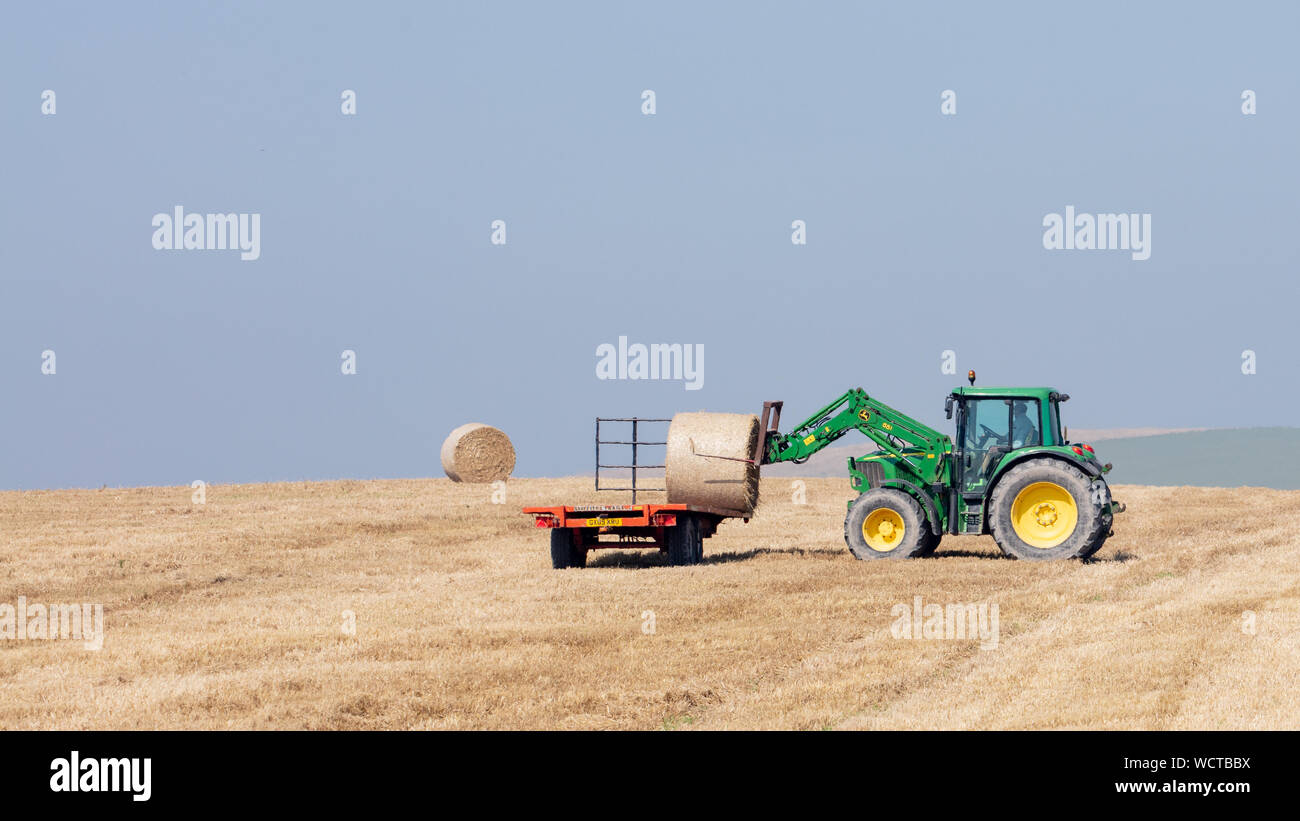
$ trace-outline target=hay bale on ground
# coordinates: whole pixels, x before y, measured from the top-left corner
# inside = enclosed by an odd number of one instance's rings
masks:
[[[675,414],[668,430],[665,477],[668,501],[747,512],[751,512],[758,502],[759,467],[745,462],[704,457],[699,453],[750,460],[759,436],[759,421],[755,415],[694,412]]]
[[[515,464],[516,454],[508,436],[498,428],[478,423],[470,423],[461,426],[452,431],[442,445],[440,453],[443,468],[449,478],[456,482],[483,483],[506,479],[512,471]]]

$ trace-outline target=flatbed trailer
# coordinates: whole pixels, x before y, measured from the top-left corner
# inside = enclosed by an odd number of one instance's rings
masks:
[[[585,567],[589,551],[597,549],[657,549],[667,554],[668,564],[676,566],[696,564],[703,560],[703,541],[715,533],[719,524],[726,518],[740,518],[747,522],[751,513],[684,504],[620,504],[526,507],[522,512],[534,516],[536,528],[551,529],[550,544],[553,567],[557,569]]]

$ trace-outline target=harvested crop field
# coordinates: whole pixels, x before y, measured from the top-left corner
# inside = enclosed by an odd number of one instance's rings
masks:
[[[704,565],[669,569],[656,554],[596,553],[588,570],[551,571],[546,534],[518,511],[525,505],[611,501],[584,479],[511,479],[504,504],[493,503],[493,488],[433,480],[210,486],[200,506],[189,487],[0,493],[0,602],[102,603],[107,624],[103,648],[93,652],[74,640],[0,640],[0,728],[805,728],[1298,728],[1300,719],[1300,495],[1297,491],[1118,486],[1114,495],[1129,505],[1095,562],[1027,563],[1003,559],[989,538],[946,538],[934,559],[855,562],[841,540],[847,487],[845,479],[806,479],[806,505],[793,503],[790,479],[764,479],[762,504],[751,523],[727,522],[706,544]],[[919,595],[924,604],[997,604],[996,647],[972,638],[894,638],[895,605],[910,609]]]

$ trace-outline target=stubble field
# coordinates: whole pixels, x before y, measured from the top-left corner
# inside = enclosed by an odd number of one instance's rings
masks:
[[[850,558],[841,538],[848,483],[842,479],[806,479],[806,504],[794,504],[790,479],[764,479],[762,506],[750,523],[728,522],[706,544],[704,565],[666,568],[657,553],[601,552],[585,570],[552,571],[545,537],[519,509],[524,505],[611,501],[585,478],[510,480],[504,503],[492,503],[493,488],[427,480],[209,486],[204,505],[193,504],[189,487],[0,493],[0,603],[102,603],[107,633],[98,652],[70,640],[0,640],[0,728],[625,729],[1121,728],[1300,728],[1300,506],[1300,491],[1117,486],[1114,495],[1129,506],[1093,562],[1027,563],[1003,559],[990,539],[946,537],[935,558],[864,563]],[[969,638],[899,639],[891,632],[896,604],[910,608],[918,595],[924,604],[996,603],[999,621],[996,648]]]

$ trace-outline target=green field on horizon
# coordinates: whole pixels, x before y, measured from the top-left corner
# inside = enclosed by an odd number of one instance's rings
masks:
[[[1220,429],[1099,441],[1094,446],[1101,461],[1114,463],[1114,468],[1107,478],[1113,484],[1219,487],[1257,486],[1278,489],[1300,489],[1300,427],[1271,427],[1265,428]]]

